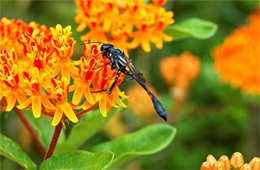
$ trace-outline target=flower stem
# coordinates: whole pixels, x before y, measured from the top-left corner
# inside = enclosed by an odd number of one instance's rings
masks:
[[[79,111],[81,112],[76,113],[77,116],[79,116],[88,112],[98,107],[98,103],[97,103],[93,105],[89,108],[85,110]]]
[[[16,113],[17,113],[21,120],[28,130],[32,136],[33,139],[38,149],[42,156],[43,158],[45,154],[45,150],[37,136],[34,130],[27,119],[24,115],[24,113],[22,111],[15,107],[14,109]]]
[[[58,139],[60,135],[60,133],[62,129],[62,122],[59,122],[59,123],[56,127],[53,135],[51,143],[47,152],[44,157],[44,160],[47,159],[52,156],[53,153],[57,143]]]

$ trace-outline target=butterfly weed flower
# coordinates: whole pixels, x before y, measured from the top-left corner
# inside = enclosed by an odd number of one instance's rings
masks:
[[[53,48],[51,45],[50,38],[48,38],[50,32],[44,32],[38,29],[35,29],[32,33],[26,32],[25,33],[21,35],[21,39],[19,40],[21,45],[24,49],[24,56],[25,56],[22,61],[24,61],[24,67],[23,65],[24,71],[26,71],[32,69],[34,68],[32,67],[37,67],[40,73],[49,73],[53,72],[54,66],[50,64],[54,62],[50,62],[57,59],[53,56]]]
[[[135,48],[141,45],[145,52],[150,52],[150,42],[154,43],[156,47],[161,49],[163,45],[163,40],[171,42],[172,38],[166,35],[163,31],[165,28],[174,23],[173,16],[173,12],[166,10],[161,6],[167,2],[165,0],[161,1],[154,0],[152,3],[147,3],[143,0],[134,0],[118,1],[114,0],[108,1],[93,1],[75,0],[77,7],[76,13],[75,22],[79,24],[77,30],[82,31],[88,28],[89,32],[81,37],[82,40],[91,39],[99,41],[109,42],[113,44],[119,48],[125,51]]]
[[[251,160],[249,163],[250,167],[253,169],[260,169],[260,158],[259,157],[255,157],[252,159]]]
[[[34,115],[35,118],[39,118],[41,114],[42,110],[42,104],[46,109],[56,110],[56,107],[51,103],[46,95],[41,92],[42,89],[47,77],[45,73],[40,74],[39,68],[35,67],[32,70],[31,68],[31,73],[25,72],[23,72],[23,82],[24,90],[25,88],[28,96],[29,94],[29,98],[16,107],[20,109],[25,109],[29,107],[31,104],[32,108],[32,111]]]
[[[243,155],[239,152],[235,152],[232,156],[230,162],[232,167],[237,168],[241,168],[244,164],[244,160]]]
[[[162,74],[168,84],[173,85],[175,84],[177,86],[184,89],[187,89],[191,80],[194,80],[197,76],[200,70],[200,61],[197,57],[192,54],[188,52],[184,52],[179,56],[172,56],[164,58],[160,63],[161,71]]]
[[[249,163],[245,163],[244,160],[243,155],[239,152],[235,152],[230,159],[225,155],[222,155],[217,161],[216,158],[212,155],[208,155],[205,162],[202,163],[200,169],[203,170],[210,170],[221,169],[225,170],[236,169],[246,170],[247,169],[254,170],[258,170],[260,166],[260,158],[258,157],[254,157]]]
[[[69,82],[68,80],[65,76],[60,79],[62,80],[57,80],[53,78],[52,77],[50,85],[47,89],[48,92],[53,100],[55,100],[56,104],[56,109],[54,115],[53,122],[52,120],[52,125],[55,126],[62,120],[63,114],[71,121],[75,123],[78,122],[78,119],[74,112],[72,107],[68,101],[69,87]]]
[[[7,102],[7,106],[6,111],[11,111],[15,105],[18,100],[20,104],[26,100],[26,95],[23,89],[20,88],[20,76],[18,68],[17,57],[16,53],[15,52],[13,48],[11,51],[3,50],[0,54],[0,74],[1,92],[1,100],[3,96],[6,97]]]
[[[78,104],[82,99],[83,94],[87,100],[82,104],[82,108],[85,110],[92,106],[95,102],[99,104],[100,111],[104,117],[106,116],[111,107],[126,107],[126,105],[122,102],[120,98],[128,98],[118,87],[122,82],[125,75],[123,74],[120,75],[117,83],[116,84],[112,94],[107,94],[107,90],[112,84],[116,75],[117,70],[112,70],[109,65],[105,64],[109,62],[109,59],[103,57],[101,54],[100,44],[90,43],[89,44],[85,44],[83,49],[85,56],[82,56],[79,65],[78,74],[75,78],[75,85],[71,88],[75,90],[72,101],[73,104]]]
[[[71,30],[71,26],[67,26],[67,27],[63,29],[61,25],[58,24],[54,30],[54,28],[50,28],[50,29],[52,33],[52,38],[51,42],[55,49],[55,53],[58,58],[58,63],[55,67],[54,75],[55,77],[57,73],[61,72],[61,76],[65,76],[66,77],[69,82],[71,74],[76,74],[76,69],[74,65],[73,64],[73,60],[72,62],[71,58],[74,53],[76,42],[71,36],[72,34]]]
[[[173,97],[177,99],[178,101],[182,101],[186,98],[186,93],[189,87],[191,82],[198,76],[200,69],[200,62],[199,58],[188,52],[184,52],[179,56],[173,56],[167,57],[161,60],[160,64],[160,68],[162,75],[166,81],[172,88],[172,93]]]
[[[219,46],[213,51],[213,55],[215,62],[215,67],[221,78],[225,82],[229,83],[235,87],[241,88],[242,91],[246,93],[259,95],[260,93],[259,87],[260,83],[259,63],[260,59],[260,48],[259,44],[260,40],[260,27],[259,23],[260,19],[260,13],[259,11],[251,15],[249,21],[249,25],[240,27],[235,30],[232,34],[225,38],[224,43]]]
[[[121,75],[111,95],[107,93],[106,89],[111,86],[116,75],[116,70],[111,70],[110,66],[106,65],[107,59],[101,55],[100,44],[85,44],[83,48],[84,57],[83,55],[79,61],[74,61],[71,59],[74,53],[76,42],[73,38],[70,26],[64,28],[59,24],[54,28],[47,29],[45,26],[34,23],[27,24],[19,20],[18,21],[2,18],[0,28],[5,33],[1,33],[1,37],[5,39],[4,43],[1,40],[0,67],[0,85],[1,92],[0,99],[7,101],[6,111],[11,111],[17,105],[18,109],[31,109],[35,118],[39,118],[43,114],[53,117],[52,124],[54,126],[67,119],[75,123],[78,121],[76,110],[81,109],[86,110],[90,108],[94,109],[96,105],[100,105],[100,111],[104,117],[111,107],[127,107],[120,99],[128,97],[118,87],[123,80],[124,74]],[[74,93],[71,101],[67,98],[70,93]],[[8,32],[13,28],[16,33]],[[23,29],[16,30],[22,26]]]

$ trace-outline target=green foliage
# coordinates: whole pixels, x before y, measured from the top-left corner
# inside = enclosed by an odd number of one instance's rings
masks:
[[[197,18],[192,18],[183,21],[179,23],[174,24],[166,29],[165,31],[168,35],[172,36],[175,40],[180,39],[188,38],[189,37],[193,37],[199,39],[207,39],[211,37],[216,33],[217,29],[217,25],[209,21],[204,20]]]
[[[56,151],[57,153],[67,151],[78,148],[81,145],[89,138],[92,136],[104,126],[111,118],[117,112],[121,111],[122,109],[123,108],[118,109],[114,109],[114,108],[110,110],[107,117],[102,117],[99,111],[99,110],[92,111],[82,116],[83,118],[83,120],[75,125],[72,129],[66,141],[65,141],[57,146]]]
[[[133,158],[139,155],[146,155],[155,153],[163,149],[169,145],[173,139],[176,133],[176,129],[173,127],[169,125],[165,124],[158,124],[154,125],[151,125],[144,128],[135,132],[130,134],[124,135],[113,140],[96,146],[90,150],[97,152],[96,151],[100,152],[101,151],[111,151],[116,154],[113,163],[114,164],[123,162]]]
[[[27,169],[36,169],[36,165],[29,157],[21,148],[19,145],[9,138],[8,138],[2,134],[0,134],[0,154],[4,156],[17,163],[23,167]]]
[[[100,169],[115,166],[136,156],[147,155],[135,160],[139,169],[198,169],[208,154],[213,154],[217,158],[224,154],[231,156],[234,151],[239,151],[243,153],[246,162],[256,155],[259,148],[258,140],[259,136],[259,97],[255,97],[242,95],[240,91],[223,82],[214,69],[213,59],[211,55],[213,49],[221,43],[234,29],[246,24],[248,16],[255,12],[259,3],[257,0],[249,1],[228,1],[224,3],[220,1],[168,1],[165,7],[174,12],[176,22],[164,31],[176,40],[183,40],[164,43],[163,50],[152,49],[152,53],[147,54],[138,49],[129,51],[134,64],[145,76],[148,82],[155,87],[162,102],[169,114],[169,122],[178,129],[178,135],[174,141],[170,143],[175,134],[175,129],[165,124],[151,130],[151,126],[130,134],[102,143],[107,137],[102,133],[97,134],[117,110],[110,111],[107,118],[102,117],[97,110],[85,114],[80,122],[74,125],[70,123],[67,128],[68,137],[66,141],[63,132],[55,151],[55,155],[42,163],[41,169],[96,169]],[[2,1],[2,15],[9,18],[21,19],[28,23],[32,21],[52,27],[59,23],[63,26],[72,25],[73,37],[80,43],[79,36],[85,34],[76,31],[77,25],[74,21],[76,7],[74,2],[30,1],[26,3],[15,1]],[[159,70],[160,61],[163,57],[180,54],[186,50],[200,58],[201,64],[200,74],[197,79],[192,82],[187,94],[187,101],[180,106],[175,107],[175,103],[170,93],[171,87],[165,84]],[[1,135],[1,155],[13,160],[16,164],[4,158],[0,160],[0,169],[14,169],[17,163],[25,168],[36,168],[36,166],[16,143]],[[44,116],[35,120],[30,110],[24,112],[35,130],[44,147],[48,148],[55,127],[50,126],[51,118]],[[17,117],[14,113],[0,113],[0,120],[1,132],[19,141]],[[132,116],[130,110],[126,110],[122,119],[125,128],[129,131],[146,125],[158,120],[156,116],[149,118],[141,118]],[[114,151],[114,160],[111,152],[93,153],[82,151],[71,151],[85,143],[89,145],[93,141],[102,140],[99,145],[93,146],[92,151]],[[29,154],[38,165],[43,160],[36,160],[39,152],[34,148]],[[76,52],[73,57],[78,58],[82,55],[82,46],[77,43]],[[167,150],[162,150],[159,154],[148,155],[159,151],[167,146]],[[41,13],[41,17],[38,17],[37,13]],[[95,134],[95,136],[89,140]]]
[[[72,152],[67,152],[56,155],[48,159],[41,164],[40,169],[82,169],[99,170],[104,169],[113,159],[114,154],[110,152],[105,152],[93,153],[85,151],[74,151]]]

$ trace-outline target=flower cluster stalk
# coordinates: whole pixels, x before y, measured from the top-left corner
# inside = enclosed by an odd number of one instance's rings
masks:
[[[34,130],[27,119],[24,115],[24,113],[22,111],[15,107],[14,109],[17,114],[30,133],[38,149],[41,154],[42,157],[46,156],[45,155],[45,150],[37,136]]]

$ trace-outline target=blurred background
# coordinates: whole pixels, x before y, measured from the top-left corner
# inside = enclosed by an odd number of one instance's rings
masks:
[[[164,43],[163,49],[159,50],[153,46],[151,53],[145,53],[140,47],[129,51],[129,55],[132,59],[134,64],[145,76],[150,86],[159,97],[169,113],[169,123],[177,128],[177,136],[167,149],[153,155],[140,157],[122,166],[123,169],[189,169],[194,168],[198,169],[208,154],[213,154],[217,159],[222,155],[230,156],[237,151],[242,152],[246,163],[255,156],[259,156],[259,96],[243,94],[238,88],[234,88],[229,84],[222,82],[214,67],[214,61],[212,55],[212,50],[223,42],[224,38],[237,28],[248,23],[248,16],[256,11],[259,2],[252,0],[231,1],[203,0],[170,0],[163,6],[168,10],[173,11],[175,23],[194,17],[211,21],[218,25],[218,31],[214,36],[206,40],[200,40],[191,38]],[[85,33],[76,31],[77,25],[74,20],[76,5],[72,0],[39,1],[27,0],[9,0],[0,2],[0,11],[1,17],[20,19],[27,23],[33,21],[51,27],[55,27],[57,23],[63,26],[71,25],[74,38],[79,42],[81,41],[79,37]],[[122,85],[122,89],[126,90],[129,97],[129,107],[121,113],[116,115],[108,124],[103,131],[98,133],[82,146],[83,149],[129,132],[134,131],[146,125],[163,121],[154,113],[150,100],[134,81]],[[162,66],[163,60],[169,56],[181,56],[184,52],[190,52],[196,59],[191,63],[197,63],[192,71],[197,73],[185,83],[185,89],[170,84],[163,74],[167,68]],[[8,113],[0,114],[1,122],[1,132],[21,144],[29,153],[33,160],[40,162],[40,156],[38,159],[36,148],[30,138],[26,133],[26,129],[20,124],[16,114]],[[17,168],[15,164],[1,156],[1,167]],[[78,60],[82,53],[82,45],[77,44],[74,60]],[[185,67],[179,74],[186,71]],[[188,70],[190,65],[185,65]]]

